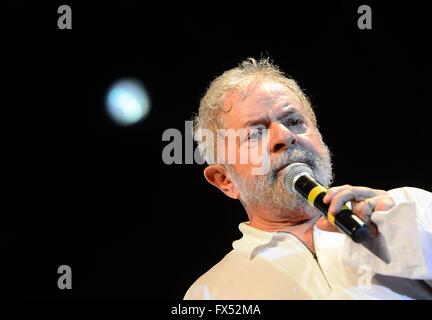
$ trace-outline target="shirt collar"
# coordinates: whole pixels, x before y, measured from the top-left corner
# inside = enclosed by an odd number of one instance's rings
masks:
[[[292,234],[287,232],[282,232],[278,231],[274,232],[268,232],[250,226],[249,222],[243,222],[239,224],[239,229],[243,236],[242,238],[233,242],[233,249],[248,259],[253,259],[257,254],[265,251],[265,249],[278,247],[286,253],[284,254],[296,254],[309,251],[309,250],[302,241]],[[340,233],[319,230],[315,223],[313,231],[314,235],[315,250],[326,247],[339,247],[343,244],[344,236]]]
[[[239,230],[244,234],[242,238],[233,242],[233,249],[248,259],[252,259],[259,253],[263,252],[266,248],[281,247],[289,254],[295,254],[307,250],[306,246],[295,236],[286,232],[267,232],[250,226],[249,222],[244,222],[239,224]],[[286,251],[287,248],[291,250]]]

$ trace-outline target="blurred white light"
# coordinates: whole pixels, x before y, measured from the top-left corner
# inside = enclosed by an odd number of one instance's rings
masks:
[[[149,95],[141,84],[135,80],[125,79],[126,80],[121,80],[113,84],[108,93],[106,101],[107,112],[114,122],[120,125],[125,126],[133,124],[141,120],[147,116],[150,110],[150,102]]]

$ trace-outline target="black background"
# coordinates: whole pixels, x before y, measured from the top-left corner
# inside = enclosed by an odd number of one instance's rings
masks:
[[[184,130],[184,121],[191,119],[209,82],[247,57],[269,56],[288,74],[295,78],[311,97],[324,139],[332,151],[336,177],[334,185],[348,184],[387,189],[403,186],[413,186],[431,190],[429,98],[431,60],[429,11],[418,3],[384,4],[338,1],[329,3],[284,1],[179,3],[114,1],[110,3],[46,2],[37,3],[11,2],[2,8],[2,93],[1,117],[2,139],[2,205],[0,226],[1,296],[21,298],[82,299],[181,299],[194,280],[217,262],[230,250],[232,241],[241,236],[236,226],[247,218],[242,207],[205,182],[200,165],[165,165],[162,160],[162,133],[169,128]],[[126,128],[116,126],[104,113],[104,100],[107,89],[115,80],[126,77],[139,78],[148,88],[152,103],[151,113],[143,122]],[[57,289],[57,267],[63,264],[71,265],[73,272],[73,290]],[[373,30],[359,30],[357,9],[362,3],[372,6]],[[72,30],[59,30],[57,9],[63,3],[72,7]]]

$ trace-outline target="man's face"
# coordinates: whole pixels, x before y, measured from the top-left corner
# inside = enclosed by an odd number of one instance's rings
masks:
[[[264,175],[253,174],[255,169],[263,163],[237,163],[227,166],[230,175],[240,193],[241,200],[248,206],[259,206],[273,209],[275,214],[284,215],[291,211],[297,211],[301,214],[306,215],[316,214],[305,202],[300,196],[288,193],[284,189],[282,179],[286,166],[291,163],[296,162],[306,163],[312,168],[315,178],[325,185],[330,185],[332,177],[330,154],[328,149],[323,142],[321,136],[309,115],[297,97],[286,87],[281,84],[267,81],[257,85],[251,88],[246,98],[241,100],[233,94],[225,102],[231,107],[230,111],[222,114],[222,118],[227,128],[236,130],[245,129],[248,134],[235,143],[238,160],[239,154],[247,149],[249,153],[261,154],[261,161],[269,160],[270,170]]]

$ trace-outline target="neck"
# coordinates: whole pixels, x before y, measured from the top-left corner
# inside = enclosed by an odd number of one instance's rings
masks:
[[[315,223],[320,230],[331,232],[337,232],[335,227],[315,209],[309,210],[298,207],[293,211],[281,211],[277,209],[260,206],[256,206],[248,205],[240,199],[248,215],[250,226],[268,232],[287,232],[294,235],[306,244],[309,250],[315,252],[313,244],[313,230]]]
[[[278,218],[276,219],[269,219],[262,215],[250,215],[250,226],[262,230],[269,232],[287,232],[292,234],[304,242],[308,249],[314,252],[313,239],[313,228],[315,224],[320,217],[320,215],[310,216],[302,216],[298,220]],[[288,214],[287,216],[295,217],[295,214],[291,215]]]

